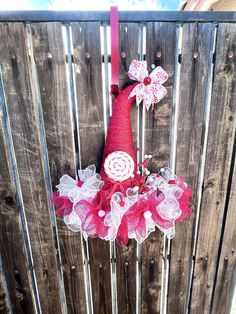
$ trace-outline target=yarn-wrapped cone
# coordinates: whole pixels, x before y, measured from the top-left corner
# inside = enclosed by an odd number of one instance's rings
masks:
[[[100,192],[97,196],[98,200],[97,200],[105,211],[110,211],[110,200],[114,192],[122,192],[125,196],[125,191],[129,188],[136,185],[141,185],[142,183],[136,174],[137,170],[137,165],[134,147],[133,143],[131,121],[130,117],[131,107],[135,99],[135,97],[128,98],[133,89],[138,83],[134,83],[121,91],[120,92],[114,102],[113,106],[112,115],[109,126],[104,150],[103,155],[102,167],[100,172],[101,178],[104,182],[104,186]],[[134,177],[121,182],[117,182],[109,178],[106,173],[104,169],[104,162],[109,154],[117,151],[121,151],[126,153],[130,155],[134,162]]]
[[[108,155],[116,151],[122,151],[128,153],[133,159],[135,166],[135,172],[137,168],[136,161],[136,156],[133,143],[131,121],[130,116],[131,106],[135,99],[135,97],[128,98],[133,89],[138,83],[134,83],[121,91],[115,100],[113,105],[112,114],[107,134],[106,142],[103,154],[103,160],[101,169],[100,174],[102,180],[106,181],[107,175],[104,169],[104,162]],[[122,182],[125,186],[129,184],[130,179],[127,180],[127,182]]]

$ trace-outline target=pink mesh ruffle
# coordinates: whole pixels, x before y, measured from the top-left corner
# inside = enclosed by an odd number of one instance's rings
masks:
[[[173,238],[175,234],[175,223],[191,217],[190,200],[192,192],[182,177],[176,177],[169,168],[162,168],[160,172],[151,174],[144,180],[143,176],[137,176],[133,179],[126,182],[118,182],[108,179],[103,182],[98,174],[96,173],[95,166],[90,166],[80,173],[79,181],[77,181],[67,176],[60,180],[57,192],[52,193],[51,198],[52,203],[57,207],[57,214],[64,217],[64,221],[73,232],[81,231],[85,239],[89,238],[101,238],[105,240],[112,241],[116,240],[119,245],[127,245],[129,239],[135,239],[138,243],[142,243],[157,226],[169,238]]]

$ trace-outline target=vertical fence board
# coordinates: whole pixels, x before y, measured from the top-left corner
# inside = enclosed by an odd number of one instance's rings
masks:
[[[103,101],[102,92],[102,65],[100,35],[100,23],[91,23],[84,22],[80,23],[72,23],[72,36],[74,51],[73,51],[75,71],[75,76],[77,92],[78,113],[79,121],[79,130],[81,154],[81,168],[83,169],[91,164],[95,164],[98,171],[100,169],[105,137],[104,138],[104,131]],[[109,243],[99,239],[89,239],[89,250],[92,288],[94,313],[104,313],[111,314],[111,293],[110,270],[110,266]]]
[[[213,90],[210,114],[208,143],[207,148],[202,200],[199,224],[198,240],[197,245],[196,252],[191,304],[190,309],[192,313],[209,313],[219,247],[225,204],[228,180],[232,151],[234,135],[234,126],[236,106],[235,91],[235,58],[228,59],[228,52],[235,51],[236,31],[236,25],[223,23],[219,25],[216,49],[216,57],[214,75]]]
[[[16,203],[15,193],[16,193],[14,186],[9,153],[6,142],[5,134],[2,121],[0,119],[0,202],[0,211],[1,215],[0,224],[0,243],[1,261],[9,295],[13,308],[16,313],[34,313],[33,294],[31,285],[31,281],[29,277],[29,271],[21,224],[19,210]],[[0,294],[0,313],[8,313],[9,311],[3,285]],[[1,117],[2,112],[0,114]]]
[[[208,67],[211,62],[214,32],[214,24],[195,24],[187,24],[183,25],[183,35],[182,44],[179,101],[177,137],[176,162],[176,174],[182,176],[187,179],[188,185],[193,189],[192,206],[193,215],[191,220],[186,220],[182,223],[177,223],[176,228],[176,234],[172,241],[171,248],[168,300],[168,313],[183,313],[186,299],[188,285],[192,238],[193,218],[196,210],[198,179],[199,161],[201,149],[201,144],[206,86],[208,75]]]
[[[10,313],[10,309],[7,298],[5,291],[5,287],[4,282],[2,270],[0,270],[0,313],[2,314],[6,314]],[[20,312],[18,313],[23,313],[20,309]]]
[[[72,122],[71,111],[69,103],[69,94],[66,70],[66,58],[63,40],[61,23],[39,23],[31,25],[32,31],[34,53],[38,76],[40,89],[48,153],[52,186],[55,190],[55,185],[59,183],[60,177],[66,173],[75,178],[76,168],[74,142],[72,127]],[[81,234],[73,232],[67,229],[62,219],[58,217],[57,222],[63,272],[68,312],[71,313],[86,313],[86,307],[83,268],[83,262],[81,246]]]
[[[171,244],[169,288],[167,313],[183,313],[186,301],[190,260],[195,260],[189,312],[194,313],[224,313],[229,311],[235,263],[235,171],[231,179],[233,145],[235,138],[236,98],[235,85],[235,59],[236,25],[220,23],[218,29],[208,140],[196,252],[196,256],[191,256],[193,241],[193,218],[176,226],[176,235]],[[65,308],[61,301],[60,270],[57,262],[54,236],[56,231],[52,226],[48,200],[42,148],[38,107],[32,73],[32,61],[27,48],[27,35],[24,23],[0,23],[0,62],[2,70],[20,184],[29,233],[42,313],[62,313]],[[61,23],[36,23],[31,26],[35,60],[39,82],[52,186],[57,184],[64,172],[74,176],[76,167],[69,92],[66,74],[66,62]],[[207,78],[214,33],[214,25],[207,23],[184,24],[178,115],[176,163],[176,173],[187,178],[189,186],[193,188],[193,211],[195,215],[197,201],[197,181],[203,141],[202,135],[206,126],[203,120]],[[104,124],[102,90],[102,63],[100,41],[100,23],[94,22],[72,23],[73,56],[78,107],[80,151],[80,165],[82,169],[94,163],[99,171],[104,143]],[[6,283],[14,313],[34,313],[33,292],[20,217],[15,198],[15,190],[4,130],[0,115],[0,207],[1,211],[0,230],[0,250],[5,282],[0,272],[0,312],[7,313],[11,311],[4,289]],[[146,25],[146,59],[151,72],[151,64],[160,65],[167,71],[170,77],[166,85],[169,95],[151,111],[145,114],[145,153],[154,155],[149,165],[150,171],[155,172],[161,167],[168,165],[172,90],[176,39],[176,23],[148,23]],[[81,236],[68,230],[58,218],[59,239],[68,309],[68,313],[85,313],[86,309],[81,242]],[[163,236],[158,229],[142,244],[142,314],[160,313],[160,305],[163,252]],[[109,243],[98,239],[88,239],[94,310],[95,314],[112,313]],[[117,255],[118,313],[135,313],[136,242],[131,241],[128,247],[116,247]],[[139,57],[140,23],[120,23],[120,80],[125,79],[131,60]],[[137,146],[137,109],[134,105],[131,113],[134,141]]]
[[[163,166],[167,166],[169,158],[169,134],[170,126],[171,104],[172,95],[175,49],[176,28],[175,23],[146,23],[146,57],[149,73],[153,70],[150,66],[153,64],[162,66],[164,70],[168,73],[169,79],[165,85],[168,91],[168,95],[159,103],[154,107],[153,111],[146,112],[145,131],[145,154],[152,154],[152,158],[148,166],[151,172],[157,172]],[[143,243],[142,250],[142,313],[148,314],[155,313],[160,313],[160,305],[162,270],[163,246],[163,235],[160,230],[156,230],[155,232],[151,233],[148,239]]]
[[[234,159],[234,167],[232,179],[232,183],[229,198],[225,227],[224,231],[220,257],[218,270],[217,274],[215,290],[214,295],[212,302],[213,306],[212,313],[217,314],[226,313],[230,313],[230,306],[232,301],[232,297],[234,290],[235,279],[233,279],[235,270],[235,261],[236,227],[235,229],[236,221],[236,212],[235,208],[236,200],[236,164]],[[231,157],[235,159],[235,154]]]
[[[52,231],[48,200],[45,181],[38,122],[37,107],[32,87],[31,66],[30,59],[27,50],[26,34],[25,25],[21,23],[0,24],[0,57],[4,83],[14,147],[26,217],[30,236],[34,264],[42,310],[43,313],[61,313],[60,290],[58,278],[59,274],[57,269],[56,256]]]
[[[127,247],[123,246],[123,247],[117,245],[117,274],[118,296],[118,313],[125,313],[130,314],[135,313],[135,279],[136,271],[135,273],[136,263],[136,241],[130,240]],[[140,25],[137,23],[120,23],[120,30],[119,34],[120,42],[120,81],[121,83],[127,80],[128,76],[127,74],[130,64],[133,59],[139,59],[139,37]],[[131,120],[133,132],[133,137],[135,148],[137,145],[137,117],[138,111],[137,107],[133,104],[131,111]]]

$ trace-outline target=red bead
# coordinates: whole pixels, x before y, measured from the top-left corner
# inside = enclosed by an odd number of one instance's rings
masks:
[[[147,85],[151,84],[151,78],[149,77],[145,77],[143,82],[146,86]]]
[[[77,182],[77,186],[80,187],[83,185],[83,180],[82,182],[81,180]]]
[[[144,160],[142,164],[144,165],[145,168],[148,164],[149,163],[145,160],[145,162]]]

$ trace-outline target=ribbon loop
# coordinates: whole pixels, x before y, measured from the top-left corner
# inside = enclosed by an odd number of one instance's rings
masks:
[[[114,100],[115,96],[119,93],[119,42],[119,38],[118,17],[118,10],[117,6],[111,6],[110,11],[110,20],[111,40],[111,89],[110,94]]]

